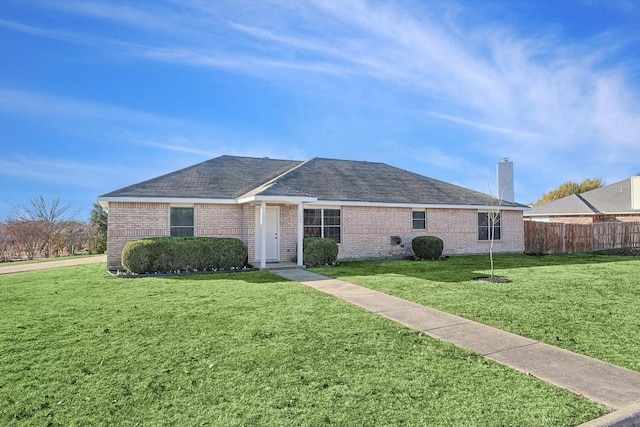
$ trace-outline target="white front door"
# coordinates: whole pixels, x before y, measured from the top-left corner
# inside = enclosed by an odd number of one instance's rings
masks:
[[[280,211],[278,206],[266,206],[265,248],[266,252],[266,260],[271,261],[279,261],[280,257],[279,234],[279,223]],[[256,260],[262,260],[262,241],[261,206],[256,206]]]

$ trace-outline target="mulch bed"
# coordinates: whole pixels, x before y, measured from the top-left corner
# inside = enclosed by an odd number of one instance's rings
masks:
[[[241,269],[223,270],[191,271],[180,271],[165,273],[147,273],[141,274],[133,273],[129,273],[119,270],[109,270],[109,272],[112,277],[123,278],[133,278],[156,277],[164,277],[187,276],[195,275],[214,274],[240,273],[245,272],[259,271],[259,269],[252,266],[247,266]]]
[[[502,283],[510,283],[511,281],[509,278],[495,276],[492,278],[488,276],[480,276],[482,277],[477,277],[472,280],[481,282]]]

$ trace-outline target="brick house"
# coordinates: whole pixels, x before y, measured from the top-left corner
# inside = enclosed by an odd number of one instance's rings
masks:
[[[412,255],[411,240],[419,235],[433,235],[444,239],[444,254],[488,253],[490,241],[490,213],[499,210],[494,230],[494,252],[523,252],[523,212],[528,207],[509,201],[499,201],[488,195],[416,174],[381,163],[316,158],[306,161],[297,161],[229,156],[222,156],[187,168],[102,195],[98,200],[109,212],[107,263],[110,269],[121,268],[121,251],[128,241],[155,236],[214,236],[239,238],[247,244],[250,261],[264,269],[267,262],[294,262],[302,266],[302,241],[305,236],[331,237],[339,243],[339,259],[395,258]]]
[[[524,214],[524,219],[532,221],[579,224],[590,224],[600,222],[640,222],[640,176],[633,177],[580,194],[570,195],[533,208]]]

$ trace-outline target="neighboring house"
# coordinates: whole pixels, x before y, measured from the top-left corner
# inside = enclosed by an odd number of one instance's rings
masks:
[[[533,208],[524,214],[525,220],[545,222],[555,222],[581,224],[587,224],[599,222],[640,222],[640,176],[635,176],[625,180],[580,194],[568,196]]]
[[[339,259],[362,259],[404,257],[412,254],[411,240],[418,235],[433,235],[444,239],[444,254],[488,253],[490,244],[490,213],[500,210],[495,230],[494,252],[523,252],[523,213],[528,207],[515,203],[493,199],[488,195],[443,182],[380,163],[314,158],[307,161],[296,161],[228,156],[222,156],[187,168],[102,195],[98,200],[108,211],[108,265],[111,270],[121,268],[121,251],[128,241],[155,236],[214,236],[235,237],[244,241],[248,248],[250,261],[264,268],[267,262],[292,261],[302,266],[302,243],[305,236],[331,237],[339,244]]]

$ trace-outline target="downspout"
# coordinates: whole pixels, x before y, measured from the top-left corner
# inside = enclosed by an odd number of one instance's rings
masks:
[[[260,226],[261,244],[261,252],[260,269],[266,269],[266,222],[267,218],[266,207],[266,202],[262,202],[260,206],[260,222],[261,228]]]
[[[297,266],[303,266],[303,237],[304,232],[303,223],[303,202],[298,203],[297,216]]]

